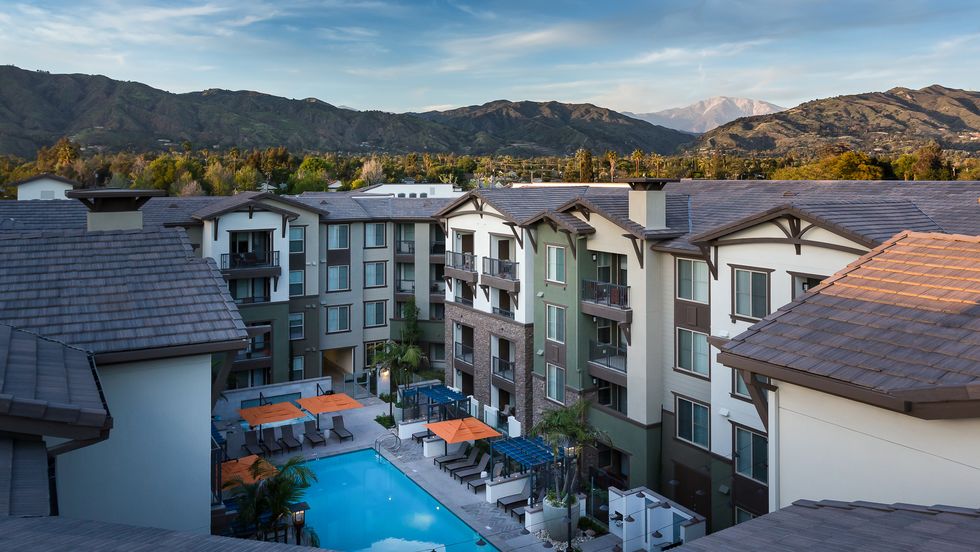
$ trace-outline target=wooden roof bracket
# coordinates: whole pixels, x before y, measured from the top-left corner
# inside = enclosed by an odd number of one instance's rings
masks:
[[[536,254],[538,250],[538,245],[535,237],[533,232],[531,228],[526,228],[527,235],[528,239],[532,246],[534,253]]]
[[[747,370],[742,369],[738,369],[739,374],[742,378],[748,388],[752,404],[754,405],[765,429],[768,431],[769,422],[768,417],[768,401],[766,392],[768,387],[771,390],[775,390],[774,386],[765,384],[756,378],[756,374]]]
[[[480,284],[479,286],[484,293],[486,301],[487,300],[488,302],[490,300],[489,293],[489,285],[485,284]]]
[[[504,222],[503,224],[509,227],[515,238],[519,246],[522,248],[524,247],[523,238],[520,231],[519,233],[516,228],[516,224],[511,222]]]
[[[573,259],[577,258],[577,248],[575,243],[576,239],[572,235],[570,231],[562,229],[561,231],[566,237],[569,247],[572,251]],[[641,263],[642,266],[642,260]]]
[[[643,250],[639,240],[636,236],[630,233],[626,233],[621,235],[630,240],[633,246],[634,251],[636,255],[640,267],[642,270],[644,263],[643,254]]]
[[[279,276],[277,275],[273,277],[273,292],[276,292],[278,289]]]
[[[475,209],[478,213],[482,220],[483,216],[483,206],[485,202],[481,202],[479,198],[475,196],[470,196],[470,200],[473,204]]]
[[[582,213],[586,220],[586,221],[590,221],[591,212],[589,208],[582,205],[578,205],[578,210]]]
[[[717,282],[718,278],[718,261],[717,256],[718,254],[717,247],[714,248],[712,258],[712,247],[707,244],[698,244],[701,255],[707,263],[710,273]]]
[[[624,338],[625,338],[628,345],[632,345],[631,340],[631,322],[623,322],[618,325],[623,334]]]
[[[444,276],[443,278],[450,292],[453,292],[453,278],[452,278],[448,276]]]
[[[250,204],[248,206],[248,217],[250,220],[253,219],[254,215],[254,205]]]
[[[288,222],[288,218],[286,215],[282,215],[282,238],[286,238],[287,234]]]
[[[509,297],[510,297],[512,304],[517,305],[518,303],[519,293],[511,292],[507,292]]]
[[[220,217],[215,217],[213,220],[213,240],[216,241],[218,240],[218,229]]]

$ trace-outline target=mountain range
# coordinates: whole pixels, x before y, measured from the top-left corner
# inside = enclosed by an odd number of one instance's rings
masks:
[[[693,138],[686,134],[631,118],[614,111],[589,104],[572,104],[500,101],[443,112],[404,114],[343,109],[314,98],[295,100],[249,91],[208,90],[177,95],[139,83],[113,80],[103,76],[28,71],[12,66],[1,66],[0,79],[0,153],[32,157],[37,148],[67,135],[84,146],[98,146],[113,150],[124,149],[149,150],[189,140],[195,147],[252,147],[285,146],[294,151],[402,152],[417,151],[526,155],[566,155],[582,147],[595,151],[613,150],[625,154],[637,149],[669,154]]]
[[[718,96],[702,100],[688,106],[647,113],[635,113],[625,112],[625,114],[654,124],[692,133],[703,133],[742,117],[764,115],[779,112],[787,109],[765,101],[743,98],[738,98],[722,96]]]

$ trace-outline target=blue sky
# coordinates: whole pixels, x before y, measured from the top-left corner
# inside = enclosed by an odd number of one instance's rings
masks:
[[[532,1],[420,0],[412,3],[383,0],[324,0],[157,2],[142,0],[0,2],[0,62],[55,72],[96,73],[179,92],[210,88],[249,89],[294,98],[315,97],[336,105],[400,112],[478,104],[495,99],[589,102],[623,111],[645,112],[678,106],[716,95],[751,97],[790,107],[810,99],[903,86],[915,88],[935,84],[980,90],[980,1],[869,0],[827,1],[760,0]]]

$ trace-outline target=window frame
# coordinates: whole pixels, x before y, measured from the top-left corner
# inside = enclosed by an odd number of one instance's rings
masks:
[[[288,234],[289,238],[288,243],[288,248],[289,254],[298,254],[305,253],[306,249],[306,226],[296,225],[290,225]],[[301,245],[299,251],[293,251],[292,245],[296,240],[293,239],[292,233],[294,229],[301,231],[302,235],[299,241]]]
[[[305,339],[305,312],[299,312],[295,313],[289,313],[287,320],[287,327],[289,339],[291,341]],[[294,316],[298,316],[300,323],[299,327],[300,331],[300,335],[294,337],[293,332],[294,325],[293,327]]]
[[[546,362],[545,379],[546,394],[545,395],[547,399],[555,403],[563,405],[565,404],[566,394],[565,390],[566,384],[567,372],[565,368],[553,363]],[[562,385],[560,387],[556,384],[555,388],[556,392],[560,392],[561,398],[553,397],[551,395],[552,379],[552,370],[554,369],[556,376],[560,370],[561,374],[561,381]]]
[[[342,292],[351,290],[350,265],[348,264],[339,264],[335,265],[328,265],[326,276],[326,293]],[[330,270],[335,269],[346,268],[346,287],[334,289],[330,288]]]
[[[566,247],[557,245],[546,244],[546,282],[548,282],[563,285],[567,285],[567,256]],[[551,272],[552,268],[551,263],[551,253],[553,250],[557,252],[559,249],[562,253],[562,262],[561,264],[562,280],[560,280],[553,278]],[[557,257],[556,259],[556,271],[557,269]]]
[[[364,249],[381,249],[387,247],[387,223],[381,222],[364,222]],[[380,226],[382,229],[382,240],[380,244],[368,245],[368,228],[373,226],[374,227]]]
[[[289,280],[288,284],[289,288],[289,297],[300,297],[305,296],[306,287],[305,282],[306,271],[303,269],[299,270],[289,270]],[[293,293],[293,285],[297,285],[301,286],[300,293],[296,294]],[[300,274],[300,280],[298,283],[294,283],[292,280],[294,274]]]
[[[559,344],[565,344],[567,336],[567,308],[563,306],[548,303],[546,306],[546,340]],[[551,337],[551,313],[553,308],[557,311],[561,311],[561,329],[562,339],[560,340]],[[557,323],[556,325],[556,333],[557,331]]]
[[[768,486],[768,470],[769,466],[768,451],[768,435],[756,430],[740,424],[733,423],[732,450],[733,461],[732,464],[734,473],[739,476],[761,485]],[[751,471],[755,464],[754,451],[754,439],[760,438],[765,440],[766,460],[766,466],[764,471],[766,475],[766,481],[759,480],[753,475],[747,474],[739,470],[739,461],[741,457],[738,446],[738,436],[739,432],[749,433],[750,437],[750,441],[749,452],[751,453],[749,467]]]
[[[688,302],[706,305],[710,305],[711,293],[711,276],[710,269],[707,262],[703,260],[687,257],[675,257],[675,299]],[[707,277],[705,285],[706,299],[703,301],[696,299],[695,274],[694,264],[699,263],[704,266],[705,272]],[[681,297],[681,271],[680,267],[682,262],[691,263],[691,284],[692,298]]]
[[[383,349],[385,345],[386,341],[382,340],[364,342],[364,363],[365,369],[372,369],[376,367],[376,364],[370,364],[369,361],[370,359],[369,352],[378,349]]]
[[[742,321],[755,323],[771,313],[771,298],[772,274],[776,270],[765,268],[741,265],[730,264],[731,273],[730,278],[730,296],[731,294],[730,316],[732,321]],[[737,281],[737,275],[739,271],[766,275],[766,287],[765,294],[766,304],[765,313],[760,317],[756,317],[738,313],[737,310],[737,294],[738,290]],[[751,287],[749,291],[750,303],[751,303],[752,290]]]
[[[375,289],[387,287],[388,283],[387,274],[387,261],[385,260],[378,261],[377,259],[373,261],[363,261],[363,285],[364,289]],[[369,285],[367,279],[367,265],[381,265],[382,267],[381,274],[383,279],[381,284],[373,284]]]
[[[342,305],[328,305],[325,312],[326,320],[325,324],[326,328],[326,334],[337,334],[351,332],[351,324],[350,317],[352,304],[344,304]],[[346,317],[338,320],[346,320],[346,328],[338,329],[331,331],[330,326],[330,312],[332,309],[337,310],[346,310]]]
[[[299,381],[305,379],[305,357],[302,355],[296,355],[291,357],[290,364],[290,370],[289,374],[290,378],[290,381]],[[294,374],[296,373],[296,362],[298,359],[300,362],[300,366],[301,378],[294,378]]]
[[[363,326],[365,329],[372,328],[384,327],[388,325],[387,314],[387,300],[376,300],[372,301],[364,301],[363,320]],[[381,303],[382,307],[382,323],[369,325],[367,314],[368,305],[376,305]]]
[[[675,394],[674,408],[675,422],[675,430],[674,435],[675,439],[700,449],[710,451],[711,435],[711,417],[710,405],[689,397]],[[697,405],[707,410],[707,425],[705,433],[707,437],[707,444],[703,445],[694,440],[696,423],[695,422],[694,409]],[[687,439],[681,436],[680,431],[680,404],[682,401],[691,404],[691,440]]]
[[[679,372],[702,379],[710,380],[711,374],[711,360],[710,345],[707,333],[679,326],[675,327],[674,362],[674,369]],[[694,343],[695,335],[703,336],[707,347],[706,364],[706,373],[699,372],[694,369],[688,369],[681,366],[681,350],[680,341],[682,332],[687,332],[692,334],[691,358],[692,368],[696,357]]]
[[[350,223],[344,223],[342,224],[331,224],[327,225],[327,250],[332,250],[336,251],[343,250],[350,250]],[[333,247],[331,243],[331,238],[330,233],[332,228],[340,228],[342,227],[346,229],[346,245],[342,247]]]

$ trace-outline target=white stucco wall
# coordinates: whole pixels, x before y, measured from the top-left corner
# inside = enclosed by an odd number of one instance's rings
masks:
[[[776,510],[800,499],[864,500],[888,503],[901,502],[926,505],[941,504],[977,508],[980,504],[980,419],[952,420],[925,420],[782,382],[776,382],[778,389],[770,400],[772,415],[778,417],[773,431],[779,433],[770,440],[770,480],[779,482],[771,487],[770,508]]]
[[[17,200],[66,200],[65,192],[72,190],[73,186],[57,180],[49,178],[39,178],[39,179],[29,182],[17,186]],[[48,197],[42,192],[50,192],[52,197]]]
[[[210,354],[187,357],[104,366],[100,366],[100,377],[114,423],[109,440],[59,456],[57,462],[57,481],[60,516],[67,517],[205,533],[210,529],[210,415],[211,363]]]
[[[455,191],[453,184],[435,183],[415,183],[411,184],[395,183],[386,183],[362,193],[373,195],[397,194],[402,193],[407,195],[412,193],[417,194],[426,193],[428,198],[454,198],[462,195],[466,192],[459,191]]]

